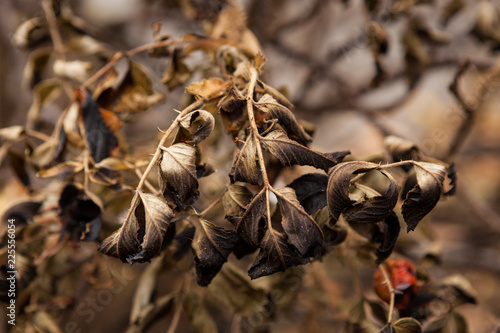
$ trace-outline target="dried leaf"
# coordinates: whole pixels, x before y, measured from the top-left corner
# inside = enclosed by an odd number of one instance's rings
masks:
[[[442,165],[434,163],[418,162],[419,163],[414,163],[417,180],[417,185],[408,193],[405,201],[402,207],[402,213],[405,221],[408,227],[408,231],[414,230],[423,217],[429,213],[435,206],[439,200],[441,195],[443,184],[446,174],[446,168]]]
[[[20,48],[25,48],[32,47],[37,45],[43,41],[49,39],[50,36],[46,20],[42,17],[34,17],[30,19],[25,21],[18,26],[12,37],[12,40],[15,45]]]
[[[177,87],[184,84],[191,76],[192,73],[182,60],[181,53],[180,49],[176,48],[171,54],[169,66],[166,69],[161,82],[167,86],[170,91]]]
[[[263,236],[264,224],[263,216],[266,211],[267,205],[265,192],[267,191],[264,189],[254,196],[250,202],[245,208],[246,209],[236,227],[238,235],[249,244],[255,247],[258,247]]]
[[[206,138],[211,134],[214,128],[215,124],[215,120],[212,114],[206,111],[202,110],[197,110],[188,114],[181,119],[180,125],[185,128],[188,129],[199,117],[203,122],[196,130],[192,135],[192,137],[194,144],[198,144]]]
[[[351,184],[351,176],[356,173],[364,173],[378,168],[378,165],[369,162],[356,161],[352,162],[346,162],[338,165],[330,171],[327,192],[327,200],[331,218],[333,225],[338,220],[342,212],[347,208],[353,205],[354,202],[349,198],[349,191]]]
[[[143,262],[148,261],[159,254],[161,249],[166,232],[174,215],[172,210],[165,201],[154,195],[140,192],[138,192],[141,199],[143,210],[144,208],[144,217],[140,216],[141,212],[141,204],[136,211],[138,220],[144,218],[145,222],[145,233],[143,241],[141,244],[141,251],[130,260],[133,262]]]
[[[48,169],[38,171],[36,176],[42,178],[47,178],[56,177],[64,179],[64,178],[68,178],[79,172],[83,170],[83,164],[79,162],[71,161],[67,161],[54,166]]]
[[[90,77],[94,65],[90,62],[77,60],[72,61],[68,61],[57,59],[53,65],[53,71],[56,76],[63,78],[72,80],[78,83],[82,83]]]
[[[27,128],[31,129],[36,128],[40,119],[40,112],[42,108],[45,104],[49,104],[60,96],[61,92],[61,84],[59,80],[55,78],[47,79],[36,84],[33,89],[33,101],[28,111],[27,118]]]
[[[405,160],[412,160],[419,161],[422,157],[419,149],[412,141],[403,139],[395,136],[389,136],[385,138],[384,143],[394,162],[397,162]],[[403,165],[401,168],[407,172],[412,168],[411,165]]]
[[[55,161],[59,159],[64,151],[67,140],[66,132],[61,127],[56,127],[50,139],[36,147],[31,154],[29,158],[32,163],[40,168],[45,168],[50,165]]]
[[[396,333],[422,333],[423,329],[421,325],[416,319],[407,317],[409,318],[402,318],[396,321],[393,325],[394,329]]]
[[[387,216],[384,221],[384,226],[382,230],[383,235],[383,239],[380,246],[377,249],[376,254],[377,258],[376,263],[379,264],[389,257],[393,251],[401,229],[398,216],[393,212]]]
[[[290,243],[296,247],[302,257],[309,256],[314,258],[323,244],[323,235],[320,228],[308,213],[303,208],[298,201],[294,189],[287,187],[279,189],[274,193],[277,195],[282,217],[282,225]]]
[[[477,304],[477,300],[478,296],[476,291],[473,287],[469,280],[467,280],[464,276],[459,274],[455,274],[447,277],[442,281],[443,285],[452,287],[454,291],[454,295],[453,299],[455,307],[463,304],[471,303],[469,304]]]
[[[398,200],[399,190],[400,189],[395,179],[388,173],[383,170],[379,170],[382,174],[388,178],[390,183],[385,193],[381,195],[378,195],[356,203],[347,208],[342,212],[347,222],[368,223],[375,223],[384,220],[393,210]]]
[[[76,242],[80,240],[91,241],[97,239],[101,228],[101,209],[92,200],[83,198],[84,192],[72,184],[68,184],[62,191],[58,202],[60,209],[59,217],[63,226],[61,233],[61,237],[67,233],[70,235],[70,239]]]
[[[341,162],[350,152],[346,151],[323,154],[312,150],[302,145],[295,141],[289,139],[284,132],[275,130],[260,139],[264,145],[275,157],[279,159],[282,164],[286,166],[299,165],[309,165],[321,169],[325,171]]]
[[[260,245],[261,249],[248,273],[251,279],[255,279],[264,276],[270,275],[294,266],[301,265],[309,262],[309,258],[302,258],[296,253],[296,249],[287,242],[286,235],[273,229],[268,229]]]
[[[265,94],[265,95],[261,97],[259,101],[254,104],[260,110],[266,113],[268,113],[271,118],[277,119],[279,123],[287,133],[289,137],[295,140],[304,145],[306,145],[312,141],[312,139],[304,130],[299,124],[296,119],[293,113],[286,107],[280,104],[269,94]]]
[[[104,91],[97,100],[101,106],[118,114],[124,114],[142,112],[165,100],[164,94],[156,93],[153,88],[152,82],[145,68],[136,62],[130,61],[128,70],[125,76],[116,89],[108,89]],[[103,105],[100,101],[107,101],[108,103]]]
[[[26,169],[25,157],[19,153],[13,150],[9,150],[7,153],[7,159],[14,174],[17,178],[25,187],[29,189],[31,184],[31,180],[29,175]]]
[[[112,155],[114,150],[118,147],[118,140],[109,128],[106,127],[97,104],[92,98],[89,92],[83,88],[79,88],[78,90],[75,89],[76,97],[80,107],[80,129],[85,139],[86,144],[90,152],[94,162],[98,163],[102,160]]]
[[[229,221],[234,225],[236,225],[245,211],[247,206],[251,201],[253,196],[251,192],[244,186],[235,184],[230,184],[227,189],[223,196],[222,201],[223,206],[225,214],[225,218]]]
[[[225,229],[217,226],[205,220],[201,220],[202,225],[206,235],[200,240],[198,253],[194,259],[198,285],[203,286],[207,286],[221,269],[239,238],[234,231]]]
[[[327,202],[326,189],[327,191],[328,178],[326,175],[317,173],[308,173],[296,179],[290,184],[287,186],[294,189],[298,200],[306,212],[311,215],[321,208],[326,206]]]
[[[34,201],[27,201],[16,204],[9,208],[5,212],[2,217],[2,220],[5,224],[9,220],[13,219],[16,226],[18,226],[29,223],[37,213],[42,205],[42,202]]]
[[[6,141],[13,142],[19,140],[25,133],[24,127],[22,126],[11,126],[9,127],[5,127],[0,129],[0,137],[1,139]]]
[[[167,200],[174,203],[182,209],[184,209],[196,201],[199,195],[198,188],[198,181],[196,175],[196,167],[195,163],[196,155],[196,149],[188,144],[182,143],[178,143],[163,149],[163,155],[160,161],[160,187],[163,194]]]
[[[225,81],[219,78],[211,77],[213,78],[204,79],[201,81],[192,83],[186,88],[186,92],[204,100],[210,100],[224,95],[227,91],[230,86],[231,82],[229,81]]]
[[[113,157],[109,157],[102,160],[94,166],[97,168],[102,169],[116,170],[115,171],[123,170],[127,170],[135,168],[134,164],[127,163],[123,161],[120,159]]]
[[[250,134],[244,143],[241,148],[237,149],[234,158],[231,170],[229,174],[230,179],[232,183],[237,181],[241,181],[249,183],[255,185],[259,185],[262,181],[260,171],[258,167],[257,154],[257,148],[253,134]]]

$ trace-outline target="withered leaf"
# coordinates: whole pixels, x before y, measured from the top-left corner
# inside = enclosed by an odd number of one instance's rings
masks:
[[[247,243],[253,246],[258,247],[261,241],[263,230],[263,217],[268,203],[266,201],[265,188],[252,198],[249,204],[245,207],[245,211],[242,215],[236,227],[238,235],[244,239]]]
[[[185,83],[191,76],[191,72],[184,62],[182,61],[181,50],[177,48],[171,53],[170,62],[163,75],[161,82],[167,86],[170,91],[177,87]]]
[[[341,162],[345,156],[350,155],[349,151],[336,152],[332,153],[322,153],[314,151],[288,138],[284,132],[275,130],[260,139],[264,145],[275,157],[279,159],[282,164],[286,166],[299,165],[309,165],[321,169],[325,171]]]
[[[97,163],[106,158],[111,156],[113,152],[118,146],[118,139],[106,125],[101,115],[98,105],[92,98],[89,92],[85,88],[74,89],[80,108],[80,126],[81,132],[85,139],[88,148],[95,163]]]
[[[244,100],[237,99],[231,95],[227,95],[220,100],[218,104],[218,109],[222,119],[224,126],[225,132],[234,136],[235,137],[243,126],[247,120],[246,115],[246,101]]]
[[[196,167],[195,163],[196,157],[196,150],[194,147],[184,143],[177,143],[167,148],[163,148],[163,155],[159,162],[160,166],[160,187],[163,194],[167,200],[174,203],[182,209],[184,209],[196,201],[199,195],[198,188],[198,181],[196,175]]]
[[[174,215],[172,210],[165,201],[155,195],[138,192],[139,199],[129,218],[120,229],[104,240],[100,246],[99,251],[105,254],[116,257],[123,261],[132,264],[135,262],[146,262],[158,255],[161,249],[167,230]]]
[[[144,238],[145,230],[144,208],[142,206],[138,213],[142,213],[141,219],[137,218],[138,209],[143,203],[139,200],[138,200],[129,219],[116,231],[110,236],[103,240],[98,249],[98,251],[110,256],[118,258],[123,262],[129,262],[131,265],[133,262],[131,258],[141,250],[140,246]]]
[[[136,211],[138,219],[144,219],[145,223],[145,233],[141,247],[141,251],[130,259],[133,262],[141,262],[148,261],[152,258],[158,255],[161,249],[166,232],[174,215],[173,211],[164,200],[154,195],[146,193],[138,192],[141,199],[141,204]],[[142,213],[141,209],[142,207],[144,216],[138,215]]]
[[[282,216],[282,225],[290,243],[294,245],[302,256],[309,256],[314,257],[323,244],[323,235],[320,228],[308,213],[302,207],[296,197],[295,192],[292,188],[286,187],[276,190],[276,193]]]
[[[103,108],[114,112],[125,117],[131,113],[143,112],[166,99],[163,94],[155,92],[149,75],[144,67],[133,61],[129,61],[129,68],[120,83],[116,83],[118,76],[114,68],[106,73],[98,88],[97,94],[94,96],[98,104]]]
[[[83,191],[79,189],[73,184],[67,184],[61,193],[59,201],[60,212],[59,216],[63,226],[61,236],[67,233],[70,235],[70,239],[74,241],[78,241],[81,239],[85,241],[91,241],[97,239],[101,228],[101,211],[98,205],[89,199],[84,199],[83,195]]]
[[[59,159],[64,151],[67,139],[66,132],[60,127],[56,127],[50,139],[36,147],[31,154],[29,158],[32,163],[41,168],[45,168],[51,165],[55,161]]]
[[[354,203],[349,196],[349,191],[351,184],[351,175],[355,173],[363,173],[377,168],[377,165],[369,162],[355,161],[353,162],[345,162],[337,165],[330,171],[327,192],[327,198],[328,206],[330,211],[331,223],[335,224],[343,211]]]
[[[392,211],[385,219],[383,223],[382,231],[383,235],[382,241],[380,245],[377,249],[376,254],[377,258],[376,263],[379,264],[389,257],[393,251],[401,229],[397,215]]]
[[[406,318],[401,318],[394,323],[393,326],[394,332],[399,333],[422,333],[423,329],[421,325],[416,319],[409,317],[404,317]]]
[[[233,254],[235,255],[237,259],[240,259],[255,252],[258,248],[253,246],[249,244],[241,238],[239,238],[239,239],[234,246],[232,250]]]
[[[174,250],[172,255],[174,260],[177,261],[181,260],[184,256],[191,248],[192,242],[195,235],[196,229],[195,227],[189,227],[184,230],[174,237],[173,244]]]
[[[421,160],[422,157],[419,148],[411,141],[407,140],[394,136],[389,136],[385,138],[384,143],[394,162],[397,162],[405,160],[414,160],[416,161]],[[404,165],[400,167],[407,172],[412,168],[411,165]]]
[[[414,163],[417,180],[417,184],[407,195],[402,207],[402,213],[407,226],[408,231],[414,230],[423,217],[429,213],[435,206],[439,200],[441,195],[443,184],[446,174],[446,167],[440,164],[423,162]]]
[[[368,223],[375,223],[384,220],[393,210],[398,200],[399,187],[395,179],[387,172],[383,170],[379,170],[382,174],[388,178],[390,183],[385,193],[353,204],[352,206],[346,208],[343,213],[343,214],[347,222]]]
[[[54,177],[65,178],[70,177],[79,172],[83,170],[83,164],[79,162],[71,161],[67,161],[54,166],[48,169],[38,171],[36,176],[42,178],[49,178]]]
[[[259,185],[262,181],[260,171],[258,167],[257,154],[257,148],[253,134],[249,134],[241,148],[237,149],[235,155],[232,166],[229,176],[232,183],[239,181],[246,182],[255,185]]]
[[[34,201],[26,201],[14,205],[5,212],[2,217],[2,221],[6,223],[13,218],[15,226],[19,226],[27,223],[32,220],[34,216],[38,213],[39,210],[42,205],[42,202]]]
[[[197,110],[188,114],[182,118],[180,123],[182,127],[188,129],[199,117],[203,122],[196,130],[192,136],[194,144],[198,144],[206,138],[211,134],[214,128],[215,124],[215,120],[212,114],[206,111],[202,110]]]
[[[12,126],[8,127],[5,127],[0,129],[0,139],[7,141],[16,141],[20,139],[25,133],[25,130],[23,126]]]
[[[295,248],[287,242],[286,235],[273,229],[268,229],[260,245],[261,249],[248,273],[251,279],[255,279],[264,276],[270,275],[277,272],[286,270],[287,268],[308,263],[310,258],[301,258],[297,253]]]
[[[194,259],[197,277],[197,283],[201,286],[207,286],[221,269],[239,238],[234,231],[225,229],[217,226],[205,220],[201,220],[206,235],[200,240],[198,253]]]
[[[227,189],[223,196],[222,201],[223,206],[225,214],[225,218],[229,221],[234,225],[237,225],[238,221],[240,220],[241,216],[252,199],[253,195],[245,186],[236,184],[230,184]]]
[[[261,97],[259,101],[254,104],[259,109],[264,112],[269,113],[270,117],[278,120],[279,124],[283,127],[288,134],[290,138],[294,139],[300,143],[306,145],[312,141],[312,139],[304,130],[299,124],[296,119],[294,115],[288,108],[281,104],[269,94],[265,94],[265,95]]]
[[[308,214],[312,214],[322,207],[326,206],[327,202],[326,189],[327,191],[328,178],[326,175],[317,173],[308,173],[296,179],[290,184],[287,186],[294,189],[298,200],[304,209]]]
[[[230,85],[230,81],[225,81],[219,78],[211,77],[213,78],[204,79],[201,81],[192,83],[186,88],[186,92],[193,95],[205,100],[209,100],[224,95]]]

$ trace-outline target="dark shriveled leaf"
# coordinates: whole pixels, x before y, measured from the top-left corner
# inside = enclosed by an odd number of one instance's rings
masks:
[[[418,162],[419,163],[414,163],[417,180],[417,185],[410,191],[409,191],[402,207],[402,213],[407,226],[408,231],[414,230],[423,217],[429,213],[435,206],[439,200],[441,195],[443,184],[446,174],[446,167],[442,165],[434,163]]]
[[[37,213],[42,205],[42,202],[34,201],[26,201],[14,205],[11,207],[3,214],[2,219],[3,222],[6,223],[10,220],[15,220],[14,223],[16,226],[20,226],[29,222],[30,222]]]
[[[278,122],[288,134],[290,138],[296,139],[299,143],[306,145],[312,141],[312,139],[304,130],[299,124],[296,119],[293,113],[286,107],[281,104],[269,94],[265,94],[265,95],[261,97],[259,101],[254,104],[260,110],[269,114],[271,118],[279,120]]]
[[[232,183],[239,181],[246,182],[255,185],[259,185],[262,181],[259,168],[258,169],[257,154],[257,145],[256,147],[253,133],[247,137],[247,138],[241,148],[237,149],[229,176]]]
[[[327,204],[327,198],[326,193],[328,181],[328,177],[326,175],[317,173],[308,173],[296,179],[287,186],[294,189],[298,200],[304,209],[308,214],[312,214]]]
[[[264,276],[270,275],[280,271],[283,271],[290,267],[301,265],[309,262],[309,258],[301,258],[297,253],[295,248],[287,242],[286,235],[273,229],[268,229],[260,245],[261,249],[248,273],[251,279],[255,279]]]
[[[347,222],[368,223],[375,223],[384,220],[393,210],[398,200],[399,187],[395,179],[388,173],[382,170],[378,170],[389,179],[390,183],[385,193],[354,204],[344,210],[343,214]]]
[[[393,251],[401,229],[398,217],[394,212],[391,212],[384,221],[384,227],[382,228],[383,236],[381,245],[377,248],[376,255],[377,256],[376,263],[379,264],[389,257]]]
[[[222,201],[223,206],[226,216],[224,217],[234,225],[236,226],[245,210],[245,207],[249,204],[252,199],[253,195],[245,186],[234,184],[230,184],[227,189],[223,196]]]
[[[393,325],[393,329],[394,329],[396,333],[422,333],[423,329],[420,323],[415,319],[410,317],[405,317],[407,318],[402,318],[396,321]]]
[[[314,151],[288,138],[284,132],[276,130],[260,138],[265,147],[285,166],[300,165],[307,165],[322,169],[326,172],[330,168],[341,162],[350,152],[346,151],[330,153],[322,153]]]
[[[323,244],[323,235],[319,227],[309,214],[303,209],[296,197],[295,192],[292,188],[285,187],[277,190],[276,193],[282,216],[282,225],[290,243],[296,247],[302,257],[307,256],[314,257],[322,246]]]
[[[141,251],[130,259],[131,262],[143,262],[148,261],[159,254],[161,249],[166,232],[174,215],[172,210],[165,201],[155,195],[139,192],[138,192],[141,199],[143,210],[144,208],[144,216],[137,216],[138,219],[145,219],[145,232],[143,240],[141,244]],[[135,213],[142,213],[138,208]]]
[[[173,217],[174,213],[164,200],[153,195],[138,192],[140,199],[134,207],[130,216],[125,222],[121,228],[116,231],[102,242],[98,250],[104,254],[119,258],[122,261],[132,264],[135,262],[146,262],[159,254],[168,228]]]
[[[180,125],[185,128],[188,129],[197,119],[201,119],[203,122],[196,130],[192,135],[193,140],[194,144],[198,144],[206,138],[211,134],[214,128],[215,124],[215,120],[212,114],[206,111],[202,110],[197,110],[188,114],[181,119]]]
[[[118,147],[118,139],[106,125],[101,115],[101,113],[97,104],[92,98],[90,93],[84,88],[75,89],[75,95],[80,107],[80,130],[85,139],[86,144],[95,163],[97,163],[106,158],[112,155],[113,151]]]
[[[129,219],[116,231],[110,236],[103,240],[98,249],[98,251],[110,256],[118,258],[123,262],[133,263],[132,259],[141,249],[141,244],[144,238],[145,230],[144,208],[142,202],[138,200]],[[139,210],[139,216],[142,210],[142,219],[138,219],[136,216]]]
[[[363,173],[375,169],[379,166],[369,162],[356,161],[352,162],[347,162],[336,165],[330,172],[327,190],[327,200],[332,224],[335,224],[344,210],[353,205],[354,202],[349,198],[349,190],[351,183],[351,176],[356,173]]]
[[[95,240],[98,237],[102,224],[100,207],[91,200],[83,198],[84,192],[72,184],[67,184],[61,193],[59,201],[60,212],[59,217],[63,225],[61,235],[69,234],[71,240],[76,242],[80,240],[89,241]]]
[[[239,238],[234,231],[225,229],[217,226],[205,220],[201,220],[206,234],[200,241],[198,253],[194,259],[197,277],[197,281],[200,286],[207,286],[221,269]]]
[[[178,143],[167,148],[163,148],[163,156],[159,162],[160,166],[160,189],[167,200],[174,203],[182,209],[184,209],[196,201],[199,195],[198,188],[198,181],[196,175],[196,167],[195,163],[196,157],[196,149],[188,144]]]
[[[253,246],[258,247],[261,241],[263,234],[263,217],[265,213],[266,209],[268,203],[266,201],[265,188],[258,193],[258,194],[254,196],[249,204],[245,207],[245,211],[242,215],[236,227],[237,232],[239,236],[243,238],[247,243]]]

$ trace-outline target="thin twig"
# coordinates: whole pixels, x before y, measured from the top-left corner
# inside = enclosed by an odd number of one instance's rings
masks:
[[[64,46],[62,42],[62,39],[57,26],[57,19],[54,12],[51,0],[43,0],[42,5],[47,21],[49,27],[49,31],[53,44],[55,53],[57,58],[61,60],[66,60]]]
[[[152,169],[159,159],[161,155],[163,146],[170,135],[177,127],[179,125],[181,118],[190,112],[200,108],[205,104],[202,100],[196,101],[184,109],[176,118],[170,127],[165,131],[163,136],[160,141],[156,149],[155,153],[143,174],[137,186],[136,191],[132,200],[130,208],[124,221],[124,225],[129,221],[132,214],[139,199],[138,192],[141,191],[146,181],[148,176]]]
[[[388,316],[387,323],[391,323],[392,321],[393,314],[395,305],[395,293],[397,292],[393,287],[388,273],[384,265],[384,263],[383,263],[381,264],[380,264],[378,268],[379,268],[384,278],[390,294],[390,300]]]

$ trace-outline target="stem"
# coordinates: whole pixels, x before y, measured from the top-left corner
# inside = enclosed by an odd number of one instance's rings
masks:
[[[250,68],[250,73],[251,75],[249,84],[248,84],[246,100],[247,100],[247,109],[248,117],[250,124],[252,132],[253,139],[256,146],[257,153],[260,170],[263,177],[264,187],[269,188],[270,186],[266,170],[265,162],[264,160],[259,138],[260,137],[256,123],[253,108],[253,96],[257,79],[258,79],[258,74],[256,68]]]
[[[54,46],[54,50],[57,58],[61,60],[66,60],[64,46],[62,42],[62,39],[57,27],[57,19],[54,12],[52,5],[52,0],[42,0],[42,6],[46,16],[49,28],[49,32]]]
[[[202,101],[196,101],[184,109],[176,118],[170,127],[165,131],[163,136],[160,141],[156,149],[155,153],[143,174],[137,186],[135,194],[132,200],[130,208],[124,221],[124,224],[128,222],[137,203],[139,199],[138,192],[141,191],[147,179],[148,175],[160,157],[162,152],[162,148],[170,135],[173,131],[179,124],[182,117],[191,112],[201,107],[205,103]]]
[[[218,198],[207,207],[204,210],[197,215],[201,217],[203,216],[209,211],[217,205],[222,199],[222,197],[225,192],[225,190]]]
[[[86,88],[103,75],[111,68],[121,59],[125,57],[130,57],[136,54],[156,48],[168,46],[176,41],[168,40],[147,44],[142,45],[128,51],[122,52],[118,52],[114,55],[110,61],[95,73],[81,85]]]
[[[390,302],[387,323],[391,323],[393,315],[395,303],[395,293],[397,292],[393,287],[388,273],[384,265],[384,263],[380,264],[378,268],[379,268],[384,278],[388,288],[390,295]]]

